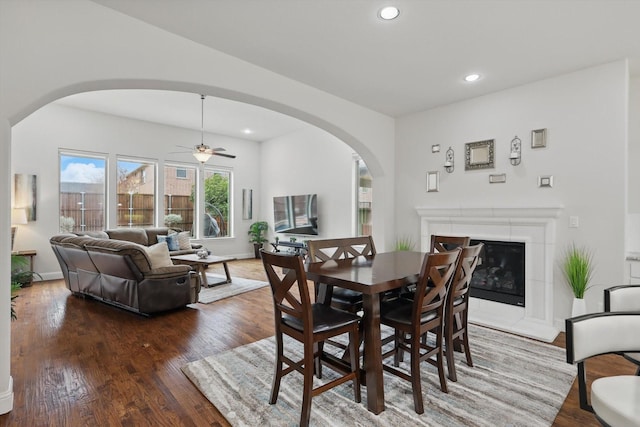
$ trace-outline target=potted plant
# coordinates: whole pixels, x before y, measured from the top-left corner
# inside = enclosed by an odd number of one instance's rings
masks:
[[[177,225],[182,223],[183,219],[181,215],[177,214],[168,214],[164,216],[164,224],[166,227],[173,228]]]
[[[17,315],[15,309],[15,300],[18,296],[18,295],[14,293],[21,287],[18,283],[11,283],[11,309],[10,307],[11,315],[11,320],[15,320],[17,319]]]
[[[577,247],[574,243],[566,249],[562,263],[562,270],[565,278],[572,291],[574,297],[572,307],[572,317],[586,313],[586,304],[584,298],[585,293],[589,287],[589,283],[592,277],[593,271],[593,264],[592,253],[586,248]]]
[[[395,246],[395,251],[413,251],[415,246],[415,244],[413,240],[410,236],[401,236],[396,239]]]
[[[18,284],[19,287],[26,287],[31,286],[34,278],[35,277],[42,278],[38,273],[34,272],[29,269],[29,260],[23,256],[17,255],[11,255],[11,283]]]
[[[268,229],[268,223],[265,221],[259,221],[250,225],[248,233],[250,237],[249,242],[254,244],[254,254],[256,259],[261,257],[259,252],[263,245],[267,240],[265,236]]]

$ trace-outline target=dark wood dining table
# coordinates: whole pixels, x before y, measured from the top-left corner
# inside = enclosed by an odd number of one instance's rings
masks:
[[[405,285],[417,282],[420,269],[425,254],[420,252],[398,251],[378,254],[370,256],[311,263],[306,266],[308,279],[332,286],[336,286],[357,291],[363,293],[364,362],[363,367],[365,374],[364,383],[367,388],[367,408],[376,415],[385,410],[383,376],[382,343],[380,324],[380,297],[387,291],[400,288]]]

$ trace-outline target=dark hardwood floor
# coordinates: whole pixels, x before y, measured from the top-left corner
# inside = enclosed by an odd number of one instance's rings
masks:
[[[11,352],[11,372],[14,382],[14,411],[0,417],[0,426],[179,426],[225,426],[229,424],[185,376],[180,369],[184,364],[273,335],[272,301],[268,287],[209,304],[194,304],[185,309],[147,318],[91,300],[72,296],[61,280],[38,283],[21,291],[17,303],[18,320],[12,323]],[[579,410],[576,382],[555,421],[554,426],[599,426],[591,413]],[[620,357],[604,356],[588,364],[588,370],[597,376],[634,372],[634,368]],[[232,276],[266,280],[260,260],[238,260],[229,264]],[[562,333],[554,344],[564,347],[564,337]]]

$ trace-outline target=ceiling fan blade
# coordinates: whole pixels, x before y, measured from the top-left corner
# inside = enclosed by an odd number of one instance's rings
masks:
[[[219,152],[213,152],[212,154],[214,155],[221,156],[229,158],[236,158],[236,156],[234,155],[221,153]]]
[[[176,151],[172,152],[168,152],[168,154],[180,154],[189,153],[192,151]]]
[[[181,148],[183,148],[189,150],[193,150],[193,147],[184,146],[180,145],[176,145],[176,147]]]
[[[215,151],[226,151],[226,149],[222,147],[216,147],[218,148],[213,148],[210,150]]]

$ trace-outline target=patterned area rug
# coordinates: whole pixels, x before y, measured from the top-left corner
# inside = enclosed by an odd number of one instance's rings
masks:
[[[199,296],[199,303],[207,304],[226,298],[260,288],[268,285],[268,282],[259,281],[241,278],[232,277],[232,283],[226,284],[216,285],[210,288],[202,287]],[[216,283],[225,280],[225,276],[211,273],[207,273],[207,278],[209,283]]]
[[[576,373],[575,367],[565,363],[565,350],[551,345],[470,324],[471,346],[474,368],[467,367],[462,354],[456,353],[457,382],[448,381],[449,394],[441,393],[436,368],[424,362],[421,367],[425,414],[415,414],[410,383],[387,373],[384,374],[386,411],[377,416],[366,410],[366,387],[362,387],[362,403],[355,403],[349,382],[312,399],[311,426],[396,426],[401,425],[426,426],[551,426],[571,386]],[[234,426],[293,426],[299,423],[301,405],[302,375],[293,373],[283,378],[277,403],[269,405],[275,353],[274,339],[272,337],[191,363],[181,368],[187,376],[225,417]],[[301,345],[285,341],[285,349],[297,349],[294,356],[300,356]],[[332,378],[330,369],[323,369],[323,383]]]

